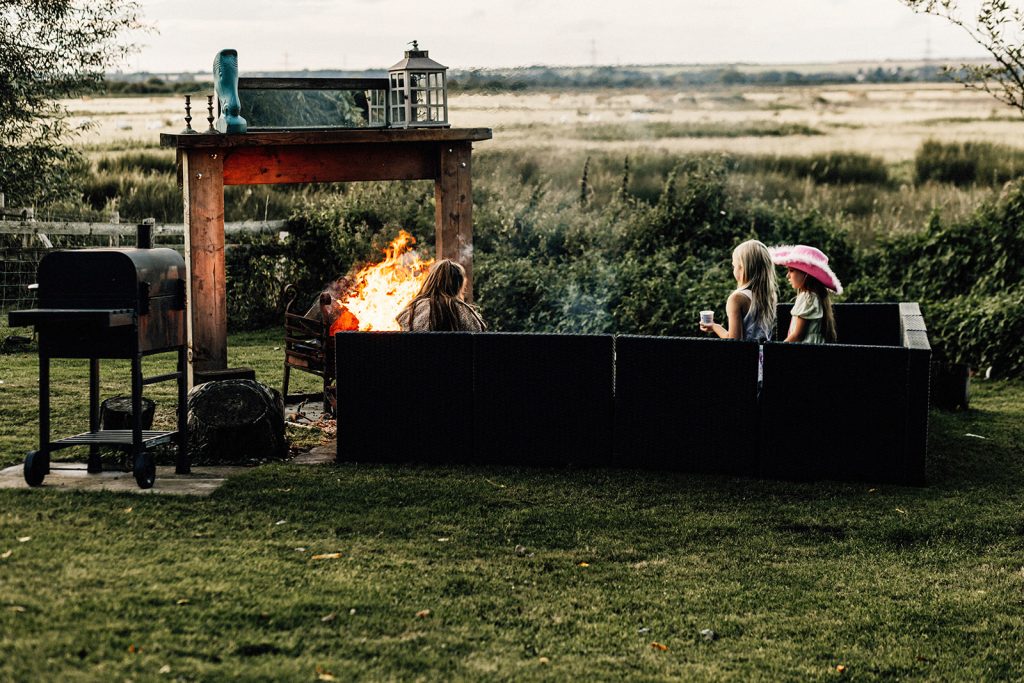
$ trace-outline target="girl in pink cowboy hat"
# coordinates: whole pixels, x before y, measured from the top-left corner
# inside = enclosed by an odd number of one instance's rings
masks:
[[[835,320],[832,309],[830,291],[841,294],[843,290],[838,278],[828,265],[828,257],[818,249],[804,245],[774,247],[770,249],[774,264],[787,267],[787,279],[798,294],[792,309],[790,326],[784,342],[833,343],[837,340]]]

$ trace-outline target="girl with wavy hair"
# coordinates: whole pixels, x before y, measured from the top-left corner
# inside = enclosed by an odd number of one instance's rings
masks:
[[[817,344],[837,342],[837,333],[830,292],[842,294],[843,288],[839,279],[829,266],[829,259],[820,249],[806,245],[774,247],[770,250],[774,263],[787,268],[787,278],[797,295],[791,314],[791,323],[785,341]]]
[[[467,282],[464,267],[448,259],[443,259],[434,264],[416,297],[395,317],[403,331],[460,331],[479,332],[486,330],[486,325],[475,307],[463,300]]]

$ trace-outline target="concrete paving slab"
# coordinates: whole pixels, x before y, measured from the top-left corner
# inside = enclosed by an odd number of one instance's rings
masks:
[[[114,469],[95,474],[88,473],[84,462],[52,462],[51,469],[40,488],[50,490],[114,491],[141,494],[155,494],[209,496],[229,478],[250,471],[250,467],[234,466],[195,466],[189,475],[177,475],[173,466],[158,466],[154,488],[146,490],[138,488],[132,473]],[[291,463],[303,465],[321,465],[335,462],[336,442],[332,441],[292,458]],[[24,480],[22,463],[0,470],[0,489],[30,489]]]
[[[227,478],[241,474],[251,469],[244,467],[193,467],[191,475],[176,475],[174,466],[158,467],[154,487],[147,490],[139,489],[131,472],[125,472],[114,469],[95,474],[87,473],[85,462],[52,462],[51,473],[46,476],[40,489],[59,490],[113,491],[141,494],[156,494],[208,496],[221,486]],[[23,465],[19,464],[0,471],[0,489],[29,489],[23,477]]]
[[[293,464],[312,465],[320,465],[335,462],[337,450],[336,441],[333,440],[326,444],[312,448],[310,451],[295,456],[291,461]]]

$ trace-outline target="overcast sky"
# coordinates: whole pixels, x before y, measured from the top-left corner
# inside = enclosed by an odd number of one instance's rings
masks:
[[[400,59],[408,41],[415,39],[439,62],[454,68],[518,66],[540,64],[560,65],[747,62],[796,63],[868,60],[972,57],[984,54],[962,32],[941,19],[915,14],[897,0],[380,0],[141,0],[145,20],[159,32],[139,37],[141,51],[126,64],[129,71],[208,71],[215,53],[224,48],[238,49],[240,70],[357,69],[386,68]]]

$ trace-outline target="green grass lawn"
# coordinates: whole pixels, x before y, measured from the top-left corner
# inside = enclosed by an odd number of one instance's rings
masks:
[[[1022,458],[1024,383],[979,382],[967,414],[932,413],[932,484],[926,488],[824,483],[810,484],[628,471],[356,465],[324,466],[267,465],[232,479],[209,499],[50,491],[0,491],[0,680],[566,680],[584,677],[595,680],[1003,680],[1024,678],[1024,466]],[[2,453],[9,464],[35,443],[34,354],[0,356]],[[272,351],[276,332],[231,336],[232,364],[255,364],[263,380],[276,385],[280,351]],[[410,411],[409,432],[395,435],[402,442],[423,431]],[[61,420],[80,408],[80,393],[63,404]]]

